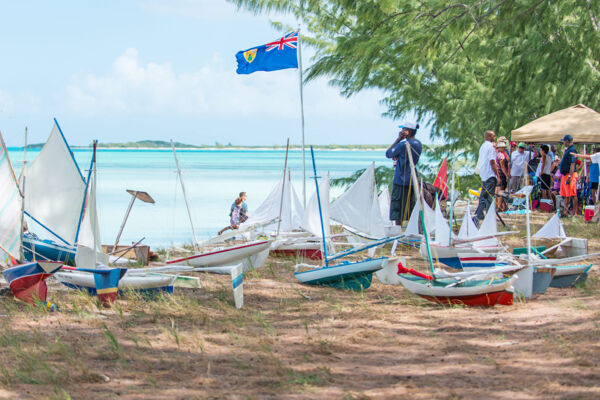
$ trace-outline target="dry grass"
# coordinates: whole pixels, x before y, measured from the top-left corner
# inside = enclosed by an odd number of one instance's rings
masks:
[[[295,260],[269,260],[266,266],[245,276],[245,307],[241,310],[234,309],[228,276],[202,275],[202,289],[179,289],[174,295],[148,300],[130,292],[110,309],[101,309],[94,298],[51,284],[49,297],[61,307],[61,312],[49,313],[6,298],[0,301],[0,398],[113,399],[195,398],[274,399],[326,398],[349,399],[467,399],[600,399],[600,277],[595,270],[584,288],[552,289],[535,299],[517,302],[514,306],[483,309],[438,306],[411,295],[400,287],[383,285],[375,280],[371,288],[363,292],[343,292],[328,288],[298,285],[290,270]]]

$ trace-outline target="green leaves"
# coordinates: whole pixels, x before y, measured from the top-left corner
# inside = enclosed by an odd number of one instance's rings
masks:
[[[308,26],[309,37],[303,40],[316,48],[316,54],[308,71],[307,80],[325,76],[348,97],[366,88],[378,88],[385,93],[386,116],[401,118],[410,113],[416,113],[421,122],[431,121],[432,137],[443,139],[445,155],[457,150],[475,155],[482,141],[482,132],[491,128],[500,136],[510,136],[511,130],[545,114],[580,103],[595,109],[600,108],[600,0],[471,0],[460,2],[436,0],[234,0],[236,4],[258,12],[274,10],[293,14]]]

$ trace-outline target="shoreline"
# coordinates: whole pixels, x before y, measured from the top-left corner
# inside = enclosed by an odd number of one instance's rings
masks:
[[[285,151],[285,147],[274,148],[264,146],[266,147],[227,147],[223,148],[215,147],[196,147],[192,148],[182,147],[176,147],[176,151],[230,151],[241,151],[245,150],[252,151]],[[146,151],[172,151],[171,147],[97,147],[98,151],[106,150],[129,151],[135,150]],[[331,148],[325,148],[315,147],[315,150],[322,151],[385,151],[387,147],[350,148],[339,147]],[[92,150],[91,147],[70,146],[73,151]],[[8,151],[23,151],[23,147],[8,147]],[[302,151],[302,148],[290,148],[289,151]],[[28,151],[32,151],[41,150],[41,148],[28,148]]]

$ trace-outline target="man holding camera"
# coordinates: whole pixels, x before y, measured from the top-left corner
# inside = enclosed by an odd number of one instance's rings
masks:
[[[412,184],[410,162],[408,158],[408,153],[407,142],[412,150],[412,156],[415,167],[418,162],[422,149],[422,143],[415,137],[419,124],[408,121],[399,126],[400,129],[397,140],[386,150],[386,157],[392,159],[396,160],[396,165],[393,180],[393,185],[390,208],[390,220],[395,221],[395,225],[401,225],[404,220],[408,218],[415,202]]]

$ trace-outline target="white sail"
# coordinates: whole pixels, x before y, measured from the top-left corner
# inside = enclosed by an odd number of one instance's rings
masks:
[[[479,232],[478,235],[481,236],[493,235],[497,233],[497,226],[496,209],[495,202],[493,202],[488,209],[487,213],[479,228]],[[474,246],[479,247],[493,246],[497,246],[498,242],[497,238],[493,237],[485,240],[475,242]]]
[[[288,174],[286,175],[285,186],[282,193],[283,178],[276,184],[263,202],[253,212],[247,221],[241,225],[246,226],[257,223],[269,221],[279,217],[281,206],[281,222],[279,228],[281,232],[289,231],[300,228],[302,211],[300,203],[295,204],[295,199],[292,201],[293,195],[297,196],[293,190]],[[267,231],[277,231],[278,222],[263,227]]]
[[[380,194],[379,193],[378,199],[379,207],[382,219],[387,226],[391,224],[390,218],[389,220],[390,206],[391,200],[388,187],[386,185]]]
[[[302,228],[318,237],[322,237],[321,225],[319,213],[319,203],[317,199],[317,193],[315,192],[308,203],[303,216]],[[330,225],[329,220],[330,216],[329,209],[329,193],[330,189],[329,174],[319,183],[319,192],[325,236],[330,237]]]
[[[374,171],[374,164],[371,164],[359,178],[355,181],[353,185],[331,204],[330,209],[330,215],[332,219],[361,232],[377,237],[384,237],[385,233],[383,227],[384,223],[379,208]]]
[[[0,249],[16,259],[21,259],[21,219],[22,197],[14,173],[7,150],[0,132]]]
[[[464,215],[463,219],[458,235],[458,239],[467,239],[479,236],[479,231],[473,221],[470,213],[470,209],[467,203],[466,211]]]
[[[295,228],[300,228],[302,225],[304,210],[302,203],[299,197],[294,188],[290,183],[292,199],[292,226]]]
[[[413,235],[420,236],[420,225],[419,212],[421,209],[419,200],[414,205],[406,230],[406,235]],[[427,203],[425,203],[425,208],[424,215],[427,228],[430,235],[435,232],[435,213]]]
[[[449,246],[450,230],[448,222],[443,215],[441,209],[439,202],[436,198],[435,219],[435,243],[444,246]]]
[[[567,237],[562,222],[559,217],[558,214],[554,214],[554,215],[538,232],[533,235],[534,238],[563,238],[563,239]]]
[[[94,184],[93,177],[91,177],[88,192],[84,214],[81,224],[75,261],[76,265],[80,267],[95,267],[94,262],[99,262],[103,264],[108,264],[108,256],[102,252],[102,246],[100,233],[99,229],[98,218],[96,203],[96,185]],[[96,251],[96,255],[94,258],[94,248]]]
[[[37,157],[25,170],[26,182],[25,211],[32,217],[51,230],[62,239],[70,244],[75,244],[77,229],[80,217],[85,189],[84,179],[64,138],[55,123],[48,139]]]

